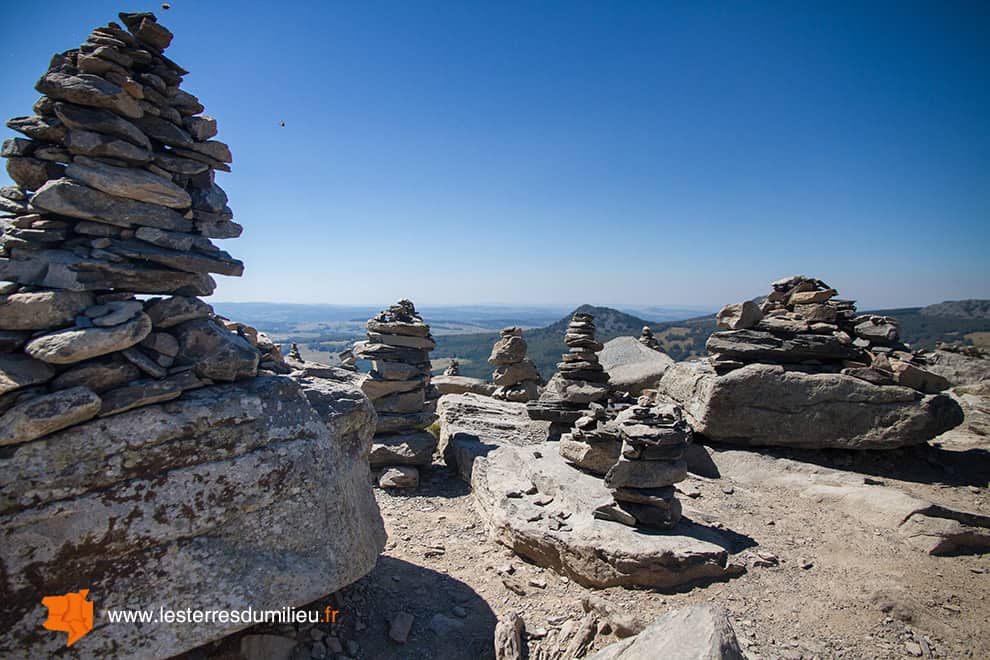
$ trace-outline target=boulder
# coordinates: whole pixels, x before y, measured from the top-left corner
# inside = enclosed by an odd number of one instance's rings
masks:
[[[76,327],[43,335],[32,340],[25,345],[25,352],[35,358],[53,364],[69,364],[123,350],[140,342],[151,332],[152,325],[148,315],[140,313],[137,317],[123,324],[104,328],[95,327],[83,328]]]
[[[177,399],[94,420],[17,447],[17,451],[0,462],[0,569],[6,577],[0,646],[2,657],[50,657],[65,652],[65,636],[38,630],[47,613],[38,594],[61,594],[85,586],[102,613],[111,608],[263,610],[304,605],[346,586],[371,570],[385,542],[384,528],[371,487],[366,455],[373,431],[371,406],[353,385],[328,382],[322,393],[331,399],[338,390],[348,412],[318,411],[309,403],[305,385],[277,375],[202,388]],[[104,626],[74,643],[72,652],[82,657],[170,657],[236,632],[247,624],[215,621],[207,625]],[[342,414],[354,417],[358,428],[347,436],[332,430],[352,425],[337,419]]]
[[[180,346],[176,361],[176,365],[192,365],[196,374],[203,378],[227,382],[254,376],[257,372],[260,354],[246,339],[220,326],[211,319],[202,318],[183,322],[175,327],[174,334]]]
[[[990,380],[990,359],[946,350],[937,350],[925,356],[928,362],[927,370],[945,377],[953,385],[964,385],[977,383]]]
[[[639,586],[672,589],[683,585],[727,578],[744,573],[744,566],[732,556],[741,549],[739,537],[693,521],[691,516],[701,519],[705,514],[685,508],[684,516],[674,529],[663,534],[652,534],[592,516],[598,506],[613,502],[612,495],[600,478],[580,471],[567,464],[557,450],[556,441],[524,446],[504,444],[475,459],[471,481],[475,506],[493,538],[527,560],[561,573],[585,587]]]
[[[742,660],[746,657],[742,652],[728,618],[728,614],[723,608],[711,605],[693,605],[671,611],[656,620],[636,635],[610,645],[590,656],[590,660],[654,660],[658,658],[674,658],[688,660]]]
[[[758,305],[752,301],[747,301],[740,303],[728,304],[720,310],[716,316],[716,321],[719,327],[730,330],[734,330],[749,329],[753,327],[763,318],[763,314]]]
[[[379,435],[374,438],[369,457],[369,464],[373,467],[397,465],[429,465],[432,461],[432,457],[437,444],[437,439],[431,433],[424,431]]]
[[[609,375],[609,384],[612,390],[628,392],[636,396],[645,389],[654,388],[667,368],[675,361],[664,353],[648,347],[633,337],[618,337],[606,342],[603,349],[599,354],[599,362]]]
[[[680,405],[695,432],[711,440],[738,445],[768,445],[801,448],[883,449],[921,444],[962,423],[963,414],[958,404],[945,395],[923,395],[908,387],[876,385],[844,374],[806,373],[776,365],[752,364],[718,376],[708,361],[677,363],[667,370],[658,386],[659,396]]]
[[[498,400],[475,394],[450,394],[441,398],[437,407],[440,424],[440,431],[438,449],[448,467],[456,469],[461,478],[470,483],[475,459],[502,445],[516,445],[523,446],[541,443],[546,440],[549,432],[549,423],[531,420],[524,404]]]

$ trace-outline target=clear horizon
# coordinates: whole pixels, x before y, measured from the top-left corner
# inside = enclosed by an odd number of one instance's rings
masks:
[[[53,53],[77,47],[92,28],[116,19],[117,10],[153,11],[176,36],[167,54],[191,71],[182,87],[198,95],[234,153],[233,173],[217,175],[245,234],[220,245],[246,264],[244,278],[219,278],[215,301],[350,305],[408,297],[420,305],[700,306],[712,308],[765,294],[776,278],[799,273],[822,278],[865,310],[921,306],[947,300],[990,297],[990,4],[973,2],[770,4],[562,3],[246,3],[173,1],[166,12],[160,2],[53,2],[4,4],[8,25],[45,27],[10,30],[3,43],[0,110],[8,117],[31,114],[35,84]]]

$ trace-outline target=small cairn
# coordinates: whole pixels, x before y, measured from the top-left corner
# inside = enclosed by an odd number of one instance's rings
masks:
[[[340,364],[340,368],[350,371],[356,371],[357,367],[356,364],[357,360],[352,348],[348,348],[338,353],[338,357]]]
[[[662,530],[671,529],[681,519],[681,506],[674,494],[674,485],[687,477],[687,468],[683,455],[692,437],[692,430],[684,419],[680,407],[668,404],[653,404],[650,398],[644,396],[633,406],[619,413],[616,422],[622,443],[621,455],[605,476],[605,483],[612,493],[615,502],[600,506],[594,512],[595,517],[628,525]]]
[[[568,326],[564,338],[569,350],[558,364],[558,370],[548,383],[539,399],[526,403],[529,417],[535,420],[551,421],[550,438],[558,438],[572,426],[583,414],[589,403],[604,401],[608,393],[608,374],[599,362],[597,352],[602,350],[603,346],[595,337],[594,316],[584,313],[575,313]]]
[[[609,415],[605,406],[599,403],[591,403],[576,422],[570,432],[561,435],[559,443],[559,452],[565,460],[589,472],[602,476],[606,474],[619,458],[622,440],[615,422],[609,419]]]
[[[751,363],[798,365],[808,371],[839,372],[879,385],[904,385],[926,393],[936,393],[950,386],[944,378],[924,369],[927,364],[923,355],[914,353],[902,342],[897,321],[888,315],[858,314],[854,301],[835,298],[837,291],[821,280],[802,276],[794,276],[772,282],[772,290],[761,305],[751,301],[727,305],[715,317],[722,331],[713,333],[706,344],[717,373],[723,374]]]
[[[456,358],[452,358],[444,372],[444,376],[460,376],[460,363]]]
[[[372,361],[372,371],[362,382],[362,389],[372,402],[378,414],[378,422],[369,460],[372,469],[384,469],[379,482],[382,486],[409,487],[418,485],[418,468],[430,465],[438,439],[424,429],[436,421],[435,407],[439,394],[431,384],[431,366],[428,353],[436,346],[429,329],[410,300],[401,300],[366,322],[368,341],[356,343],[353,350],[360,358]]]
[[[649,348],[660,351],[660,346],[649,326],[644,326],[641,331],[641,334],[638,341]]]
[[[0,191],[0,445],[27,442],[81,422],[180,397],[186,391],[212,384],[251,378],[261,369],[282,374],[286,369],[277,346],[252,328],[221,319],[199,296],[208,296],[216,289],[211,273],[240,277],[244,265],[213,244],[210,238],[235,238],[242,233],[215,178],[215,171],[230,171],[231,153],[227,145],[214,139],[218,126],[195,96],[179,88],[187,71],[164,55],[173,35],[149,13],[120,13],[125,29],[116,23],[94,29],[81,47],[56,54],[35,87],[42,95],[32,107],[36,115],[12,118],[6,125],[24,136],[5,140],[1,151],[14,184]]]
[[[495,366],[492,376],[493,383],[497,388],[492,395],[494,398],[517,402],[525,402],[538,398],[538,388],[542,381],[534,363],[526,357],[527,345],[523,337],[523,330],[518,327],[508,327],[500,330],[500,338],[494,345],[488,362]]]

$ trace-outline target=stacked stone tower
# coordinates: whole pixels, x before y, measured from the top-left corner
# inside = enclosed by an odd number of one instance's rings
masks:
[[[654,335],[651,328],[648,326],[644,326],[641,331],[641,334],[639,338],[640,343],[654,350],[660,350],[660,346]]]
[[[431,384],[431,366],[428,353],[436,346],[429,329],[410,300],[401,300],[367,322],[367,341],[355,344],[354,351],[360,358],[372,361],[373,369],[362,384],[362,389],[371,400],[378,414],[375,438],[369,459],[374,469],[402,466],[403,479],[396,479],[394,473],[387,476],[388,485],[412,486],[418,483],[418,466],[430,465],[438,440],[424,429],[436,421],[435,406],[439,394]]]
[[[493,383],[497,388],[492,395],[494,398],[518,402],[524,402],[538,398],[538,388],[542,381],[534,363],[526,357],[527,345],[523,337],[523,330],[518,327],[508,327],[500,330],[500,339],[495,343],[488,361],[495,366],[492,376]]]
[[[254,377],[260,363],[276,370],[281,360],[277,348],[256,332],[230,331],[197,296],[211,295],[216,285],[210,273],[240,276],[244,266],[209,240],[240,235],[223,191],[215,182],[215,171],[230,171],[231,154],[227,145],[214,139],[218,125],[193,95],[179,88],[187,71],[163,54],[173,35],[150,14],[119,14],[127,30],[115,23],[95,29],[81,47],[56,55],[35,87],[42,95],[34,105],[35,115],[11,119],[6,125],[25,136],[6,139],[1,150],[16,186],[0,188],[0,322],[0,443],[25,442],[80,422],[179,397],[185,391],[213,383]],[[164,295],[141,301],[137,294]]]

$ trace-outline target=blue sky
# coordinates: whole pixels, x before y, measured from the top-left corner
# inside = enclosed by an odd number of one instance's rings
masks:
[[[771,280],[798,272],[819,277],[874,309],[990,295],[990,4],[961,2],[899,3],[423,2],[172,2],[170,11],[148,2],[4,2],[0,115],[29,115],[36,81],[52,53],[78,46],[92,27],[116,18],[118,9],[154,10],[176,36],[168,54],[191,71],[182,87],[199,96],[234,152],[234,172],[218,175],[245,235],[222,246],[247,264],[244,278],[221,278],[215,300],[382,304],[405,296],[422,303],[721,304],[765,293]]]

